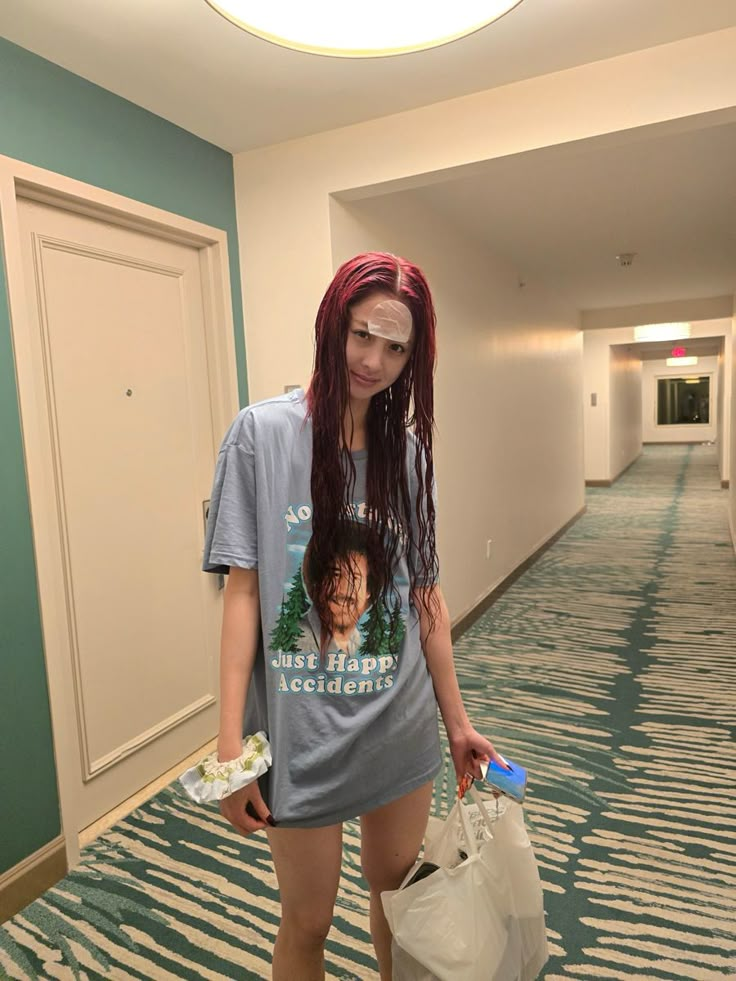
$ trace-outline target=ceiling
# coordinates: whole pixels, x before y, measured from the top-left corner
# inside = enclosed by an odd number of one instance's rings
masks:
[[[736,284],[736,122],[662,136],[656,127],[627,143],[616,145],[603,138],[488,161],[481,175],[434,185],[410,192],[414,198],[515,264],[523,280],[542,279],[582,309],[628,306],[643,303],[734,295]],[[615,257],[624,252],[638,253],[630,267],[621,267]]]
[[[673,348],[678,347],[685,348],[687,355],[700,357],[717,356],[723,348],[724,342],[724,336],[686,338],[680,341],[658,342],[637,342],[626,345],[614,345],[618,347],[626,347],[643,360],[661,360],[671,357]]]
[[[237,152],[338,127],[633,51],[736,25],[735,0],[615,0],[526,0],[493,25],[467,38],[433,50],[393,58],[349,61],[290,51],[248,35],[222,18],[203,0],[1,0],[0,5],[0,35],[230,151]]]
[[[288,51],[240,31],[199,0],[0,0],[0,35],[235,153],[659,44],[736,25],[736,0],[615,0],[526,0],[500,20],[466,39],[430,51],[394,58],[351,61]],[[489,161],[481,173],[405,192],[515,264],[524,281],[543,280],[582,310],[734,294],[736,285],[736,114],[727,122],[681,133],[641,132],[626,142],[602,138]],[[622,252],[638,252],[631,268],[620,268],[615,257]]]

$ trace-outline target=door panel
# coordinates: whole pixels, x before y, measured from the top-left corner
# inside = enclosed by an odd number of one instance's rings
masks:
[[[46,640],[47,656],[64,657],[69,686],[64,705],[73,707],[73,717],[64,720],[78,732],[79,830],[99,818],[216,733],[217,653],[221,601],[214,578],[200,572],[203,537],[202,501],[209,497],[217,435],[213,431],[198,250],[36,202],[19,200],[26,291],[38,339],[38,370],[43,373],[51,452],[49,467],[56,494],[68,637]]]

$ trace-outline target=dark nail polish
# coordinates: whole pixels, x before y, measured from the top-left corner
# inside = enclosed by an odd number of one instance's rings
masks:
[[[270,826],[275,827],[276,823],[272,815],[268,815],[266,819],[267,822]]]

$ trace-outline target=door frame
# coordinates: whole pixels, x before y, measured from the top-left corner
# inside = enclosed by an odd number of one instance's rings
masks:
[[[52,461],[52,442],[45,377],[38,377],[33,349],[33,322],[25,296],[17,199],[29,199],[198,249],[202,285],[207,363],[213,425],[212,461],[213,468],[219,446],[218,435],[226,431],[239,407],[227,232],[0,154],[0,233],[4,250],[9,310],[32,527],[32,532],[60,806],[62,835],[65,842],[69,869],[79,861],[78,813],[72,789],[74,774],[79,772],[81,757],[77,729],[68,722],[76,716],[75,704],[69,704],[70,686],[63,673],[73,656],[68,629],[68,605],[63,570],[60,514]]]

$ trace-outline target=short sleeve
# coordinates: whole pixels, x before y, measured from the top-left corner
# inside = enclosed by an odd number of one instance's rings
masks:
[[[210,501],[204,548],[202,569],[206,572],[227,574],[231,566],[249,569],[258,568],[258,554],[256,478],[253,413],[245,409],[236,419],[224,439],[218,455]]]
[[[430,567],[426,576],[423,572],[419,548],[419,523],[416,511],[416,506],[418,491],[418,483],[414,466],[416,447],[412,440],[413,451],[410,455],[410,466],[409,477],[411,493],[411,519],[412,537],[414,544],[411,557],[410,565],[415,577],[413,585],[417,587],[424,587],[432,585],[439,581],[439,570],[436,558],[433,570],[431,567],[430,557],[427,553],[427,562]],[[431,493],[436,517],[438,504],[437,487],[436,480],[433,475]],[[426,498],[420,502],[423,518],[427,521]]]

